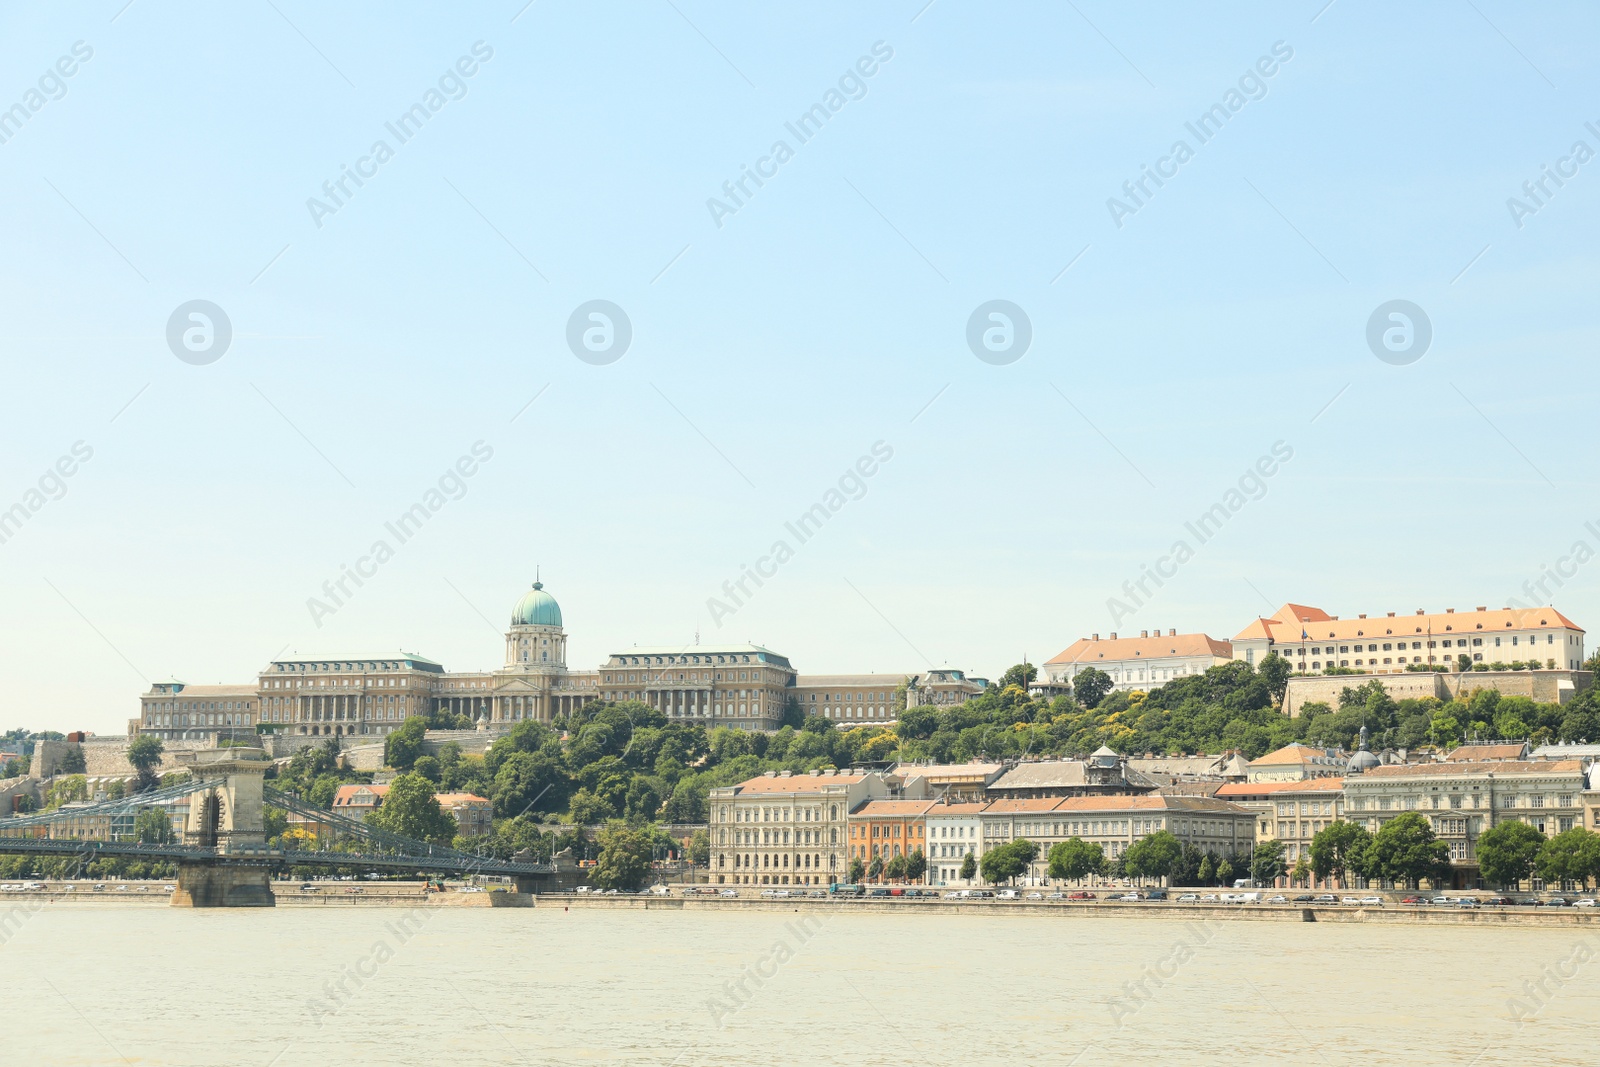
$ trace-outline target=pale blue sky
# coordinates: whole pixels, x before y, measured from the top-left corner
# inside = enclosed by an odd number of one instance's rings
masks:
[[[94,453],[0,550],[0,665],[14,701],[0,724],[119,732],[151,678],[247,682],[273,656],[419,651],[460,670],[498,665],[501,627],[537,565],[564,610],[576,667],[631,644],[755,639],[811,672],[912,670],[947,663],[992,676],[1026,652],[1038,663],[1088,632],[1173,627],[1227,637],[1289,598],[1342,615],[1504,603],[1581,538],[1600,550],[1590,462],[1598,160],[1585,165],[1518,228],[1506,201],[1582,141],[1599,150],[1594,9],[1574,4],[1259,4],[1202,14],[1185,5],[932,3],[761,5],[655,0],[619,4],[315,5],[293,0],[213,6],[111,1],[0,13],[0,108],[19,103],[78,41],[94,51],[0,147],[6,417],[0,425],[0,508],[13,506],[81,439]],[[880,440],[894,456],[720,628],[706,604]],[[593,298],[616,302],[632,320],[632,346],[608,366],[579,361],[564,340],[572,310]],[[992,299],[1014,301],[1032,320],[1032,347],[1009,365],[983,363],[966,347],[967,316]],[[199,367],[176,359],[164,337],[172,310],[197,298],[223,307],[235,334],[222,358]],[[1394,298],[1425,309],[1434,339],[1419,362],[1394,367],[1367,349],[1368,316]],[[480,440],[494,456],[403,546],[383,529]],[[1280,440],[1294,457],[1204,546],[1184,530]],[[384,130],[481,41],[493,54],[405,145]],[[806,144],[785,130],[878,43],[893,54]],[[1206,144],[1185,130],[1279,43],[1292,54]],[[396,555],[318,627],[306,601],[385,536]],[[1195,154],[1119,229],[1106,202],[1183,138]],[[795,154],[719,228],[706,202],[782,138]],[[381,138],[395,154],[318,228],[306,203]],[[1183,537],[1196,552],[1151,599],[1114,623],[1108,600]],[[1594,562],[1554,597],[1580,625],[1598,619]]]

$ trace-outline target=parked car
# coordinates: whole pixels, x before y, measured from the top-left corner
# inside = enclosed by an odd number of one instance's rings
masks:
[[[1146,895],[1146,900],[1157,900],[1164,901],[1168,899],[1168,895],[1166,889],[1151,889]]]
[[[174,884],[168,884],[163,886],[163,891],[174,892],[177,890],[177,886]],[[69,885],[68,889],[72,888]]]
[[[1544,906],[1549,907],[1563,907],[1568,906],[1568,901],[1563,897],[1551,897],[1544,901]]]
[[[959,899],[962,895],[962,891],[958,890],[950,890],[943,893],[943,898],[948,899]]]
[[[1362,902],[1362,898],[1354,896],[1344,896],[1339,899],[1340,905],[1360,905]]]
[[[1015,900],[1019,899],[1019,892],[1014,889],[1002,889],[996,894],[998,899],[1005,900]]]
[[[975,890],[971,892],[972,898],[979,899],[994,899],[996,895],[993,891],[983,890]]]
[[[1361,899],[1361,905],[1368,907],[1380,907],[1384,906],[1385,902],[1380,896],[1366,896]]]
[[[1426,905],[1428,902],[1427,898],[1415,894],[1404,897],[1400,902],[1403,905]]]
[[[1086,891],[1075,891],[1067,894],[1067,899],[1072,900],[1093,900],[1097,899],[1094,893]]]
[[[1218,903],[1219,899],[1218,895],[1214,893],[1210,893],[1200,896],[1200,902],[1205,903]]]
[[[1040,892],[1035,891],[1026,894],[1026,899],[1031,900],[1044,900],[1044,895]]]
[[[1136,902],[1140,900],[1140,895],[1136,892],[1129,892],[1111,898],[1120,902]]]
[[[1335,904],[1339,902],[1333,894],[1317,894],[1313,899],[1313,903],[1320,904]]]
[[[1311,894],[1301,894],[1292,898],[1292,903],[1313,903],[1317,898]]]
[[[889,896],[904,896],[907,891],[903,888],[896,887],[889,890]]]
[[[1516,903],[1512,898],[1504,896],[1486,897],[1480,902],[1486,906],[1511,906]]]
[[[1054,900],[1058,901],[1066,899],[1066,894],[1058,891],[1046,895],[1045,900]]]
[[[1269,898],[1266,902],[1270,904],[1284,904],[1288,903],[1288,898],[1280,894]]]
[[[889,897],[889,889],[882,887],[870,889],[867,894],[870,897]]]
[[[1430,900],[1430,904],[1434,906],[1447,906],[1453,903],[1450,897],[1442,896],[1435,896]]]
[[[1180,895],[1177,899],[1177,903],[1197,903],[1199,899],[1198,895],[1194,893],[1186,893]]]
[[[1573,901],[1571,906],[1578,907],[1592,908],[1597,906],[1597,900],[1594,898],[1580,898]]]
[[[721,890],[720,890],[718,895],[722,897],[738,897],[738,891],[730,888],[726,888]]]
[[[1454,903],[1457,907],[1470,908],[1475,908],[1479,906],[1479,901],[1474,897],[1462,897],[1456,899]]]

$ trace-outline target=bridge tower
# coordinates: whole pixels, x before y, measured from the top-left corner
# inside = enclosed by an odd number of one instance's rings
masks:
[[[170,902],[177,907],[270,907],[276,903],[271,891],[263,818],[263,794],[264,772],[273,765],[260,748],[230,748],[198,753],[190,771],[198,779],[221,779],[218,786],[193,794],[185,827],[185,842],[215,849],[219,857],[228,856],[228,861],[204,860],[180,863],[177,889]],[[261,863],[249,862],[251,854],[261,854]]]

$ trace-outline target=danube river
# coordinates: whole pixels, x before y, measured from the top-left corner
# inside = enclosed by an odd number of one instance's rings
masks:
[[[0,954],[6,1024],[3,1063],[35,1065],[202,1065],[206,1067],[584,1064],[751,1064],[1112,1065],[1140,1058],[1163,1064],[1321,1064],[1592,1065],[1600,1010],[1600,934],[1584,930],[1434,927],[975,914],[716,912],[526,909],[281,908],[271,911],[199,911],[107,904],[48,904],[32,915],[12,913]]]

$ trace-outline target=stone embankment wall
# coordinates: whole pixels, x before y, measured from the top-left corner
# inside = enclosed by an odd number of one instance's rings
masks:
[[[1340,693],[1346,688],[1355,688],[1375,679],[1381,682],[1391,697],[1397,700],[1432,697],[1448,700],[1480,690],[1492,689],[1504,696],[1524,696],[1541,703],[1566,703],[1593,682],[1593,672],[1565,670],[1525,670],[1456,673],[1404,672],[1387,674],[1313,675],[1289,678],[1283,709],[1290,717],[1298,716],[1306,702],[1323,702],[1336,709]]]

